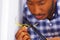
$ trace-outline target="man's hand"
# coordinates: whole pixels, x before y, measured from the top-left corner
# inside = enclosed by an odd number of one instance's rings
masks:
[[[60,40],[60,37],[54,37],[52,38],[47,38],[47,40]]]
[[[16,34],[16,40],[31,40],[29,35],[27,31],[27,27],[25,26],[21,28],[20,28]]]

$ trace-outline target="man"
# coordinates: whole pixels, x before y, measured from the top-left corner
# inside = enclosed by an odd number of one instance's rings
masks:
[[[36,25],[36,29],[39,30],[39,31],[44,37],[46,37],[48,40],[60,40],[59,36],[60,37],[60,16],[58,15],[58,12],[57,12],[57,5],[56,4],[57,4],[57,0],[27,0],[26,4],[27,3],[28,8],[26,7],[27,9],[25,9],[24,13],[25,13],[25,16],[24,17],[28,19],[30,23],[33,25],[35,24],[38,24]],[[28,28],[24,26],[24,27],[21,28],[20,30],[17,32],[16,37],[17,40],[39,40],[39,35],[37,35],[37,33],[34,32],[34,30],[32,28]],[[27,10],[31,12],[31,14],[28,13],[28,12],[26,12]],[[28,21],[24,21],[24,23]],[[28,8],[30,8],[28,9]]]

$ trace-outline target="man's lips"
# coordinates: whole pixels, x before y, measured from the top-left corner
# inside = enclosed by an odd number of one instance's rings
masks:
[[[36,15],[35,17],[39,19],[40,18],[42,18],[46,15]]]

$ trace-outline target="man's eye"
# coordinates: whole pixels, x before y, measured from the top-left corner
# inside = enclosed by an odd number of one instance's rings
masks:
[[[32,3],[28,3],[28,5],[34,5]]]
[[[28,5],[34,5],[32,3],[28,3]]]
[[[44,5],[46,3],[43,1],[38,3],[40,5]]]
[[[33,5],[33,3],[27,2],[28,5]]]

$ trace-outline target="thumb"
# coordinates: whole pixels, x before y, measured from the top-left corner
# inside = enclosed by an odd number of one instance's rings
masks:
[[[16,38],[23,32],[27,32],[27,28],[28,27],[24,26],[20,28],[17,32],[15,36]]]
[[[24,26],[20,28],[20,30],[25,31],[27,31],[27,27],[25,26]]]

